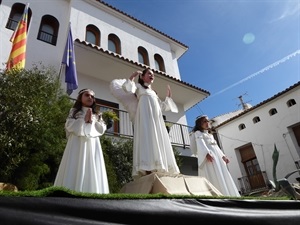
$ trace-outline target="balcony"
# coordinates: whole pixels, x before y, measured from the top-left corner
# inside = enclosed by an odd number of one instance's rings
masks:
[[[50,33],[40,30],[38,34],[38,35],[37,39],[50,44],[55,45],[56,45],[57,40],[57,36],[54,35]]]
[[[107,136],[108,135],[113,135],[118,137],[131,138],[133,137],[133,125],[130,119],[128,112],[118,109],[110,107],[99,105],[98,105],[101,109],[102,112],[106,110],[110,110],[114,111],[117,115],[119,119],[119,121],[114,122],[111,128],[106,131]],[[169,121],[165,121],[169,128],[165,127],[167,128],[169,132],[171,142],[173,146],[181,147],[185,149],[186,148],[191,145],[190,144],[189,133],[192,129],[193,128],[186,125],[180,124]]]
[[[15,30],[18,24],[18,21],[14,20],[11,18],[9,18],[7,24],[6,23],[6,28],[11,30]]]
[[[268,184],[269,182],[267,175],[265,171],[260,171],[262,172],[249,176],[245,176],[238,178],[239,185],[240,187],[241,195],[253,195],[251,194],[259,193],[264,191],[269,190]]]

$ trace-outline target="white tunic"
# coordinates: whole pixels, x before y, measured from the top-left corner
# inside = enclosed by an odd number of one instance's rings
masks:
[[[159,99],[156,93],[151,88],[145,89],[138,83],[136,84],[128,79],[123,85],[124,91],[135,93],[138,99],[138,103],[134,121],[133,165],[132,176],[136,178],[142,175],[145,175],[145,171],[150,171],[174,174],[179,174],[180,172],[176,162],[173,150],[163,117],[162,110],[166,111],[171,110],[172,104],[168,104],[171,102],[174,103],[168,96],[164,102]]]
[[[85,123],[84,118],[88,108],[84,107],[77,115],[77,119],[72,118],[73,110],[71,109],[65,124],[65,127],[68,140],[58,171],[54,184],[54,186],[62,186],[78,192],[101,193],[109,193],[108,179],[107,178],[106,169],[99,137],[105,133],[106,126],[103,120],[97,120],[96,115],[93,115],[93,123]]]
[[[222,158],[224,154],[219,147],[212,134],[210,134],[206,131],[203,132],[197,131],[192,134],[191,143],[192,144],[194,140],[196,144],[195,149],[197,150],[193,153],[198,156],[198,176],[204,177],[209,181],[225,196],[235,196],[240,197],[238,190],[226,165],[226,164]],[[211,154],[214,158],[213,162],[209,162],[206,158],[206,154]]]

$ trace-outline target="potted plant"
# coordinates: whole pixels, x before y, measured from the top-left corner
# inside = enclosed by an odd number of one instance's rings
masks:
[[[173,124],[169,122],[165,122],[165,123],[166,128],[169,134],[171,127]]]
[[[105,110],[107,111],[102,112],[102,117],[107,126],[107,129],[110,129],[112,126],[114,121],[118,121],[119,119],[117,115],[114,111],[110,110]]]

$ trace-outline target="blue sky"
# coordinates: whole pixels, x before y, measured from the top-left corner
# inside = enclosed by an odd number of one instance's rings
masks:
[[[211,118],[241,109],[240,101],[238,97],[242,95],[244,102],[254,106],[291,86],[300,80],[300,0],[162,0],[103,0],[107,3],[183,43],[189,47],[188,51],[178,60],[182,80],[210,92],[210,96],[186,112],[189,126],[193,126],[195,118],[201,114],[206,114]],[[177,95],[174,89],[172,95]]]

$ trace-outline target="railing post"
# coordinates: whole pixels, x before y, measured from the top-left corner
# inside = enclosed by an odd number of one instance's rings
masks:
[[[183,144],[183,148],[186,148],[185,139],[184,137],[182,125],[180,123],[180,128],[182,139]]]

